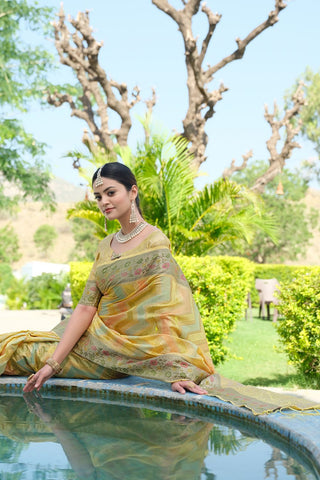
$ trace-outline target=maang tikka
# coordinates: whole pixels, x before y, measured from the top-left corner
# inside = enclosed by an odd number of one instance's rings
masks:
[[[101,172],[102,168],[101,166],[98,171],[96,179],[94,183],[95,188],[100,186],[103,185],[103,181],[101,176]],[[104,223],[104,227],[106,232],[107,232],[107,219],[105,215]]]
[[[135,206],[135,202],[133,199],[131,202],[131,210],[129,219],[129,223],[137,223],[138,220]]]
[[[101,172],[102,168],[101,166],[98,171],[97,176],[95,182],[95,187],[99,187],[99,186],[103,185],[103,181],[101,176]]]

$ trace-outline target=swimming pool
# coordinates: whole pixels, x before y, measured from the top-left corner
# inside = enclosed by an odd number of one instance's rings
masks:
[[[93,381],[58,379],[51,379],[42,393],[41,413],[30,411],[21,394],[24,378],[4,377],[0,379],[1,403],[0,407],[2,432],[1,447],[15,453],[1,467],[5,473],[24,472],[23,478],[60,479],[86,478],[167,479],[226,479],[230,478],[245,479],[274,478],[276,472],[279,479],[319,479],[319,468],[318,441],[312,433],[320,430],[319,417],[287,413],[256,417],[249,412],[209,397],[201,397],[191,394],[181,396],[170,391],[166,384],[135,377],[114,381]],[[65,442],[69,447],[69,454],[80,470],[76,473],[61,446]],[[62,442],[57,443],[60,434]]]

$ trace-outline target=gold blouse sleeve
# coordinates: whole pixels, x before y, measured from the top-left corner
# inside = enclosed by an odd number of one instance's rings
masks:
[[[96,278],[96,271],[98,260],[100,256],[99,250],[96,257],[96,258],[90,273],[83,292],[81,297],[79,303],[80,304],[88,306],[98,307],[100,300],[102,296],[102,292],[100,290],[97,285]]]

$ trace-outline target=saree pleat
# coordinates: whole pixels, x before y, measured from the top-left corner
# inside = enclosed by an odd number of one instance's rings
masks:
[[[223,378],[214,370],[202,322],[187,281],[170,252],[168,239],[159,231],[154,231],[136,248],[112,260],[111,236],[106,237],[101,243],[95,261],[79,304],[98,307],[91,324],[62,365],[63,369],[60,376],[78,378],[114,378],[131,375],[171,382],[182,380],[191,380],[205,388],[209,394],[230,402],[238,406],[244,406],[256,413],[266,413],[281,408],[306,409],[320,407],[293,395],[285,396],[248,386]],[[38,370],[53,352],[65,326],[61,324],[51,332],[22,332],[0,336],[0,373],[25,374]]]

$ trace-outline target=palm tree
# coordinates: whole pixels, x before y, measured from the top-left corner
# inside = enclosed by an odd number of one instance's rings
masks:
[[[270,214],[265,211],[263,201],[248,189],[229,180],[221,179],[199,191],[195,190],[194,182],[198,174],[191,166],[192,158],[188,150],[187,141],[181,137],[152,133],[146,142],[138,145],[135,156],[129,148],[116,147],[115,151],[120,158],[133,172],[137,179],[142,209],[145,220],[157,226],[168,236],[174,254],[199,255],[210,254],[216,246],[228,241],[235,242],[240,238],[250,242],[257,230],[261,230],[269,234],[274,241],[276,228]],[[83,201],[67,212],[70,217],[86,218],[95,224],[97,237],[102,238],[106,235],[104,228],[104,219],[94,201]],[[120,227],[116,222],[108,222],[108,232],[111,233]],[[101,155],[97,159],[93,156],[90,163],[95,163],[96,168],[106,161],[101,162]]]

